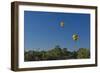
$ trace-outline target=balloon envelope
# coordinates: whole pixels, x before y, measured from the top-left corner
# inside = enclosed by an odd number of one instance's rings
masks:
[[[64,27],[64,22],[62,22],[64,21],[60,22],[60,26],[63,27]]]
[[[72,40],[76,40],[75,41],[79,39],[79,36],[77,34],[73,34],[72,38],[74,39]]]

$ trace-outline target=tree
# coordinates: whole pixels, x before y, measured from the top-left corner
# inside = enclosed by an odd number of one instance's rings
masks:
[[[47,53],[49,57],[49,59],[53,60],[60,59],[61,58],[63,53],[62,50],[59,45],[56,45],[54,49],[48,51]]]
[[[72,53],[72,58],[76,59],[77,57],[77,53],[78,52],[74,51]]]
[[[25,50],[24,56],[25,54],[24,59],[26,61],[32,61],[33,59],[33,54],[32,56],[33,52],[32,51],[28,51],[27,53]]]
[[[59,56],[63,55],[62,54],[62,50],[58,44],[57,47],[56,45],[53,51]]]
[[[85,58],[89,58],[90,57],[90,53],[88,49],[84,48],[80,48],[77,52],[77,57],[78,59]]]
[[[62,50],[62,54],[63,56],[67,56],[68,54],[68,49],[67,48],[63,48]]]

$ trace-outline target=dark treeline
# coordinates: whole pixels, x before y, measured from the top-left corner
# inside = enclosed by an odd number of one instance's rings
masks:
[[[90,53],[89,49],[85,48],[79,48],[79,50],[77,51],[70,51],[66,48],[60,48],[60,46],[54,46],[56,47],[50,50],[46,51],[42,50],[44,51],[33,50],[27,51],[24,52],[24,60],[27,61],[36,61],[49,60],[58,60],[71,59],[82,59],[89,58],[90,57]]]

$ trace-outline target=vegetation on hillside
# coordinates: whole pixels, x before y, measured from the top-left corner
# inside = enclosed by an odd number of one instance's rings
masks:
[[[58,45],[56,46],[52,49],[47,51],[43,50],[39,51],[40,50],[34,50],[34,49],[29,51],[25,51],[24,54],[24,60],[27,61],[36,61],[49,60],[58,60],[71,59],[85,59],[90,57],[90,53],[89,49],[85,48],[79,48],[79,50],[75,51],[70,51],[66,48],[60,48],[60,46]]]

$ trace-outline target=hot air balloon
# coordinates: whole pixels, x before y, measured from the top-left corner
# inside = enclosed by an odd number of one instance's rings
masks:
[[[72,37],[73,41],[75,41],[76,46],[77,44],[77,40],[78,42],[79,38],[78,34],[73,34]],[[77,46],[74,47],[77,49]]]
[[[79,38],[78,34],[73,34],[73,36],[72,37],[74,41],[77,41]]]
[[[64,27],[64,22],[62,20],[60,23],[60,27]]]

